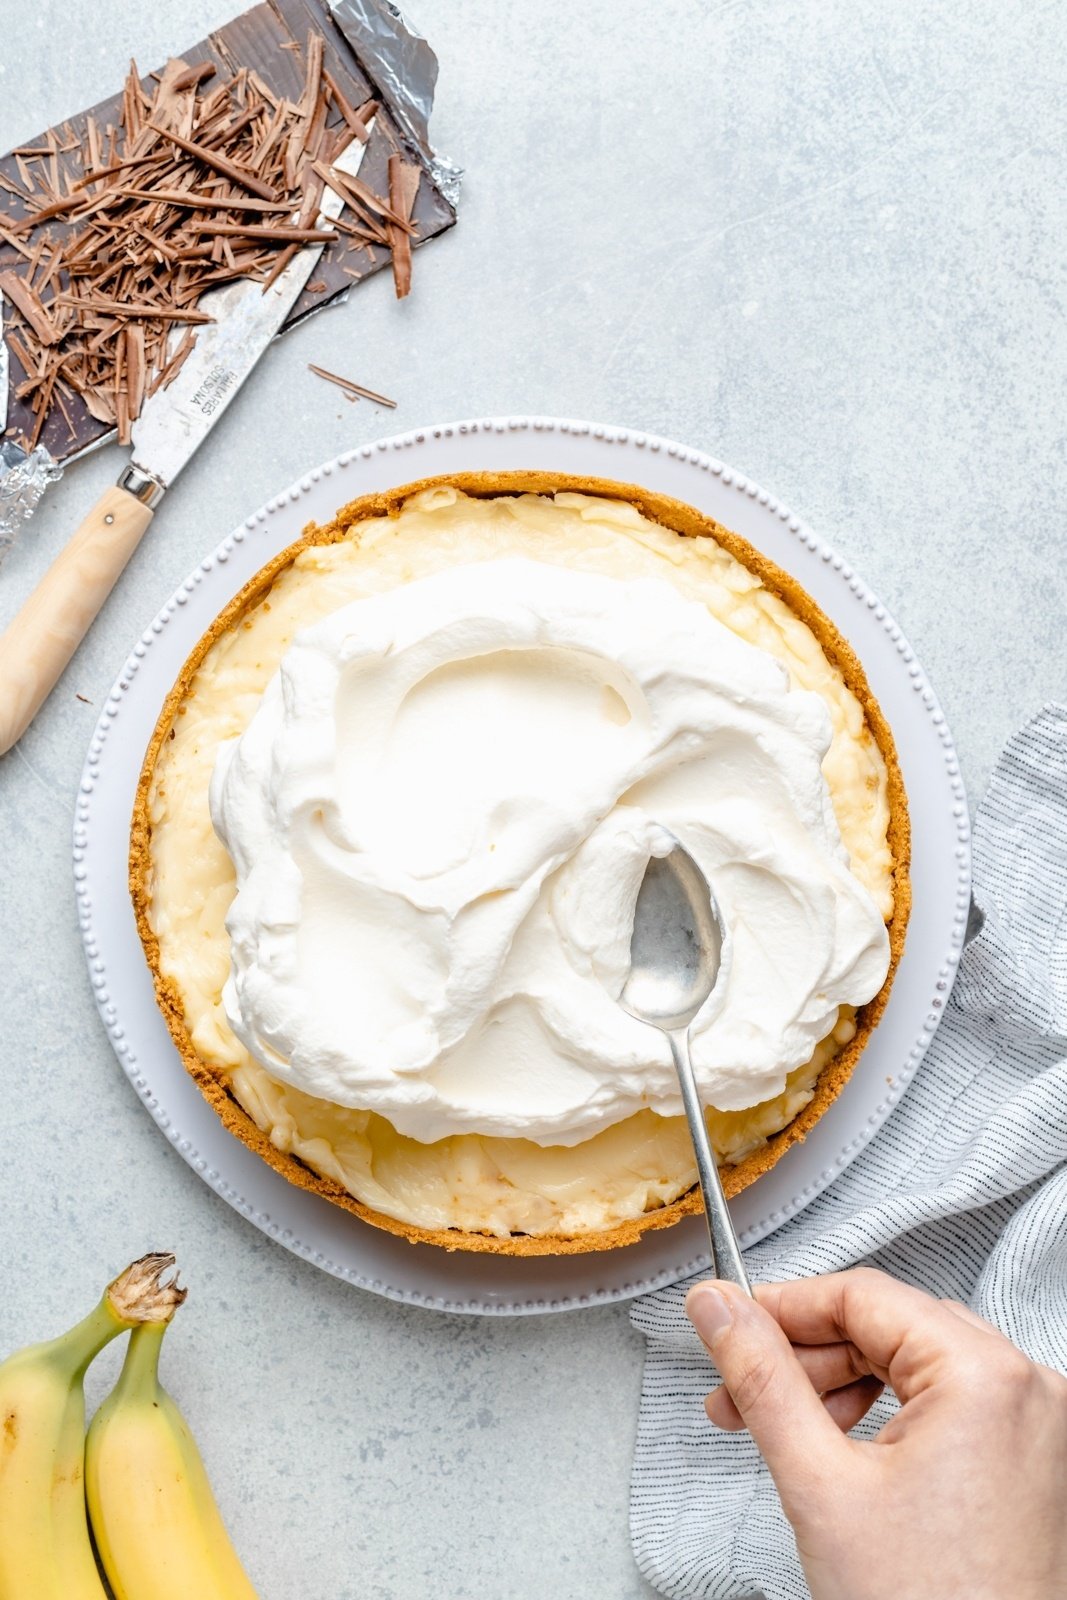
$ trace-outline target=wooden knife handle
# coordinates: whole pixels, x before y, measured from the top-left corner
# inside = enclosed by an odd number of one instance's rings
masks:
[[[0,639],[0,754],[6,753],[19,739],[58,680],[152,520],[153,510],[124,488],[109,488],[55,560]]]

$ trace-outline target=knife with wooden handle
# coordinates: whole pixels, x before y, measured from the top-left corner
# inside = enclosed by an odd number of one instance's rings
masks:
[[[0,639],[0,755],[19,740],[67,665],[152,520],[155,507],[212,428],[281,327],[319,259],[322,243],[304,246],[269,288],[251,280],[239,280],[204,294],[197,307],[215,319],[197,328],[197,341],[172,383],[147,399],[132,429],[132,459],[115,487],[108,489],[44,576]],[[333,160],[337,170],[356,175],[367,145],[355,140]],[[320,202],[320,226],[328,226],[343,210],[343,199],[327,187]],[[167,349],[175,349],[185,330],[176,326]]]

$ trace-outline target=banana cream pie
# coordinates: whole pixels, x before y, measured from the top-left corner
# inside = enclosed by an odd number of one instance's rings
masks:
[[[725,931],[720,979],[692,1029],[693,1060],[728,1194],[752,1181],[810,1128],[847,1080],[882,1009],[902,945],[909,904],[907,812],[891,736],[852,650],[794,581],[693,508],[631,486],[527,473],[434,480],[356,501],[274,560],[225,610],[193,653],[166,703],[145,761],[133,822],[130,884],[159,1002],[186,1065],[227,1126],[287,1177],[386,1229],[449,1248],[541,1253],[610,1248],[699,1208],[695,1168],[666,1041],[620,1009],[636,892],[662,826],[681,839],[712,883]]]

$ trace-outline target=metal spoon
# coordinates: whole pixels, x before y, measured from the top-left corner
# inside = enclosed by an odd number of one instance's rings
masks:
[[[752,1294],[709,1138],[689,1053],[689,1027],[717,981],[722,947],[721,919],[706,878],[690,855],[677,840],[666,856],[650,858],[636,903],[630,953],[631,970],[619,999],[623,1008],[637,1020],[662,1030],[670,1044],[695,1152],[711,1246],[713,1269],[717,1278],[737,1284]]]

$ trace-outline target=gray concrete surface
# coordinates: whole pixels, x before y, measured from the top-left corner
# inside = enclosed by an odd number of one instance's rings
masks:
[[[994,0],[658,0],[640,5],[609,0],[410,0],[441,61],[437,141],[469,169],[460,228],[417,256],[413,298],[399,306],[384,275],[275,349],[168,500],[154,529],[44,713],[0,770],[2,797],[2,1115],[0,1350],[60,1328],[90,1301],[108,1271],[149,1246],[174,1245],[193,1291],[167,1355],[167,1375],[197,1430],[235,1535],[264,1598],[627,1600],[650,1593],[630,1563],[625,1498],[642,1354],[622,1308],[524,1322],[454,1321],[394,1307],[332,1282],[270,1244],[210,1193],[161,1140],[116,1067],[92,1006],[75,923],[68,856],[74,792],[97,710],[132,640],[191,566],[247,511],[321,459],[398,426],[492,410],[563,412],[663,431],[710,450],[785,497],[886,596],[928,666],[955,731],[973,799],[1003,738],[1041,699],[1064,692],[1063,470],[1067,328],[1064,6]],[[147,68],[228,17],[232,0],[144,8],[130,0],[0,0],[0,148],[116,88],[130,52]],[[74,470],[51,494],[0,573],[2,623],[120,464],[114,449]],[[398,397],[396,418],[336,396],[305,371],[316,358]]]

